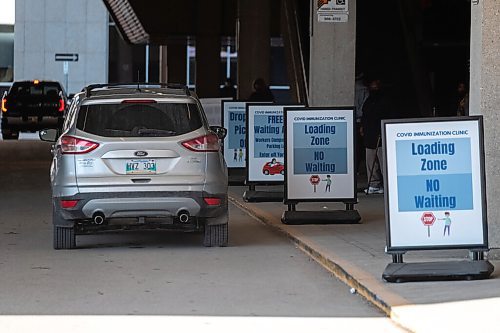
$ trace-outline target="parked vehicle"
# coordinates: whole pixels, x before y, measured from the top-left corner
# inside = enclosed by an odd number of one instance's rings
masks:
[[[94,85],[86,87],[83,92],[75,95],[63,126],[62,134],[58,139],[55,130],[48,130],[40,133],[41,140],[55,141],[51,170],[54,240],[54,249],[70,249],[76,247],[76,235],[123,229],[170,229],[204,232],[204,246],[226,246],[228,241],[227,167],[220,150],[220,140],[226,136],[226,129],[219,127],[209,127],[198,97],[184,86],[161,84],[142,84],[137,86],[125,85]]]
[[[35,81],[18,81],[14,82],[8,92],[4,94],[1,105],[2,115],[2,120],[1,127],[3,140],[19,138],[19,132],[35,132],[41,129],[48,128],[58,129],[62,127],[67,103],[65,94],[59,82],[33,80]]]

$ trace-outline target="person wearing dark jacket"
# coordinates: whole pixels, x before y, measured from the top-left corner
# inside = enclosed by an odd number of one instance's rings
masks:
[[[367,174],[369,181],[368,187],[364,192],[368,194],[380,194],[384,192],[382,174],[383,164],[383,154],[381,144],[381,120],[391,118],[392,114],[392,107],[389,98],[382,89],[382,85],[380,79],[372,79],[369,83],[369,95],[363,106],[363,112],[361,122],[360,134],[363,136],[364,146],[365,144]]]
[[[254,91],[249,97],[249,101],[256,102],[274,102],[274,96],[269,88],[266,83],[264,79],[260,78],[259,78],[254,81],[253,85]]]

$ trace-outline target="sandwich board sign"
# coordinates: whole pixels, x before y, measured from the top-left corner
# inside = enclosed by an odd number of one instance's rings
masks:
[[[382,133],[384,156],[386,227],[387,252],[393,255],[393,263],[389,265],[383,275],[384,279],[391,282],[401,279],[420,280],[455,279],[461,276],[466,279],[487,278],[493,270],[492,265],[483,259],[483,251],[488,251],[488,238],[485,187],[483,125],[481,116],[464,117],[391,120],[382,121]],[[438,250],[441,249],[467,249],[473,253],[475,261],[421,263],[413,264],[413,268],[402,262],[402,253],[412,250]]]
[[[311,201],[323,202],[334,201],[356,201],[356,180],[354,166],[354,125],[354,108],[285,108],[285,160],[286,170],[285,193],[285,203]]]
[[[222,124],[227,130],[227,135],[224,140],[223,151],[227,166],[229,169],[238,168],[245,168],[246,162],[246,102],[240,101],[222,101]]]
[[[246,160],[247,174],[247,184],[283,184],[285,169],[284,162],[284,108],[292,105],[261,103],[248,103],[246,109],[247,133],[247,156]],[[300,104],[295,107],[303,107]]]

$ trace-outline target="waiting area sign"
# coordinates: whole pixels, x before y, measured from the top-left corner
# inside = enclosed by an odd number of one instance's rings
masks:
[[[467,117],[448,120],[420,120],[409,122],[385,121],[383,125],[387,171],[386,177],[387,199],[386,205],[388,228],[388,250],[440,248],[487,248],[487,234],[484,185],[483,148],[482,137],[482,122],[480,117]],[[428,233],[427,226],[434,232]]]
[[[402,253],[412,250],[467,249],[478,254],[488,250],[488,239],[485,186],[483,131],[482,116],[469,117],[387,120],[382,122],[382,135],[385,164],[386,196],[385,194],[387,252],[394,255],[400,252],[402,264]],[[442,273],[443,277],[456,276],[456,271],[463,271],[472,276],[477,275],[467,269],[470,265],[462,262],[455,269]],[[430,263],[429,267],[421,270],[424,277],[429,278],[429,272],[434,272],[433,278],[439,275],[432,268],[440,263]],[[384,278],[393,276],[392,271],[402,275],[401,268],[387,267]],[[489,265],[482,263],[479,276],[488,275]],[[413,279],[418,274],[412,271]],[[478,267],[474,266],[473,271]]]

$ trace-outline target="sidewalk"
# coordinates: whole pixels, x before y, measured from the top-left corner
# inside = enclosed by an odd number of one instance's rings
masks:
[[[245,203],[241,196],[248,187],[232,186],[229,192],[230,199],[234,204],[268,225],[284,233],[301,249],[327,269],[391,317],[394,321],[413,332],[470,332],[482,329],[492,332],[500,332],[500,323],[497,318],[500,308],[500,260],[490,260],[496,269],[490,279],[474,281],[424,282],[403,283],[399,284],[385,282],[381,276],[387,264],[391,262],[391,257],[383,252],[386,244],[385,237],[384,200],[382,195],[370,195],[358,194],[359,204],[355,207],[362,217],[361,224],[347,225],[313,225],[293,226],[281,224],[281,214],[287,207],[281,203]],[[409,252],[404,257],[405,262],[464,260],[468,257],[468,250],[456,250],[454,251],[429,251]],[[297,206],[297,210],[310,210],[343,209],[343,203],[302,203]]]

